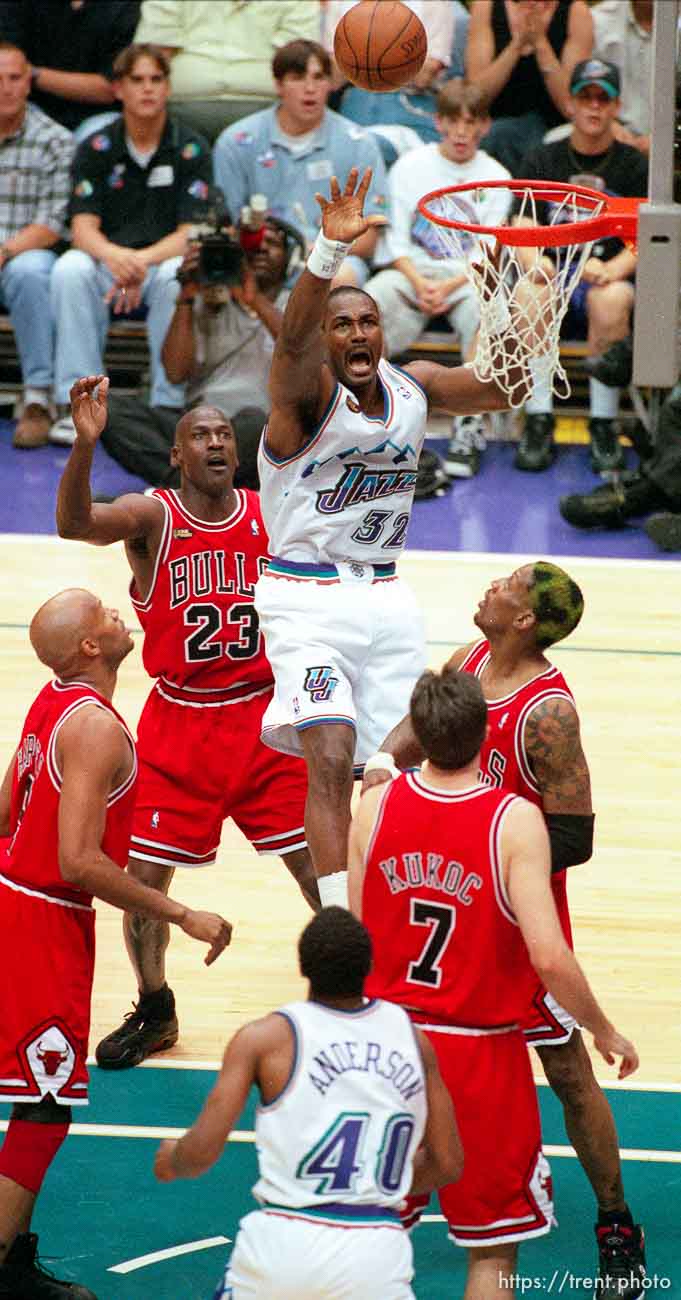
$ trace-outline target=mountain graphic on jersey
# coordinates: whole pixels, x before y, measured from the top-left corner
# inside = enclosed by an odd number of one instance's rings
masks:
[[[323,468],[334,460],[344,460],[350,456],[360,456],[365,459],[369,456],[383,454],[389,447],[397,454],[392,458],[395,465],[405,460],[417,458],[417,451],[408,442],[403,448],[388,438],[370,448],[366,449],[356,446],[335,453],[326,459],[312,461],[302,473],[301,478],[309,477],[319,469]]]

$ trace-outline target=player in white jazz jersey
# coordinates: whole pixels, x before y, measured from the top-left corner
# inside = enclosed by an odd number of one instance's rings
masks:
[[[347,287],[331,290],[332,279],[352,241],[381,219],[362,215],[371,172],[361,179],[353,168],[342,192],[335,176],[331,181],[331,201],[317,195],[324,225],[288,303],[276,344],[270,378],[271,415],[260,448],[261,503],[273,559],[256,586],[255,601],[275,678],[275,692],[263,720],[263,739],[274,748],[304,755],[309,772],[305,830],[324,903],[346,903],[346,854],[353,776],[405,711],[412,687],[426,662],[420,614],[410,590],[396,577],[395,562],[404,547],[429,406],[464,415],[504,407],[508,400],[494,381],[480,382],[471,369],[414,361],[403,370],[382,359],[383,337],[377,304],[364,291]]]
[[[463,1158],[451,1101],[437,1068],[433,1048],[399,1006],[363,997],[363,984],[371,964],[371,942],[366,928],[344,909],[329,906],[304,929],[299,942],[300,970],[310,982],[309,1001],[294,1003],[240,1029],[226,1049],[220,1076],[195,1124],[182,1139],[161,1143],[154,1168],[160,1181],[199,1176],[216,1162],[255,1082],[262,1100],[256,1113],[255,1134],[260,1176],[253,1192],[261,1207],[242,1220],[219,1296],[239,1300],[413,1300],[411,1243],[399,1220],[398,1207],[408,1193],[425,1193],[461,1176]]]

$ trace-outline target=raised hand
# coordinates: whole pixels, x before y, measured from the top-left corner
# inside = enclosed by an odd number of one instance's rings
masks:
[[[106,424],[108,412],[107,398],[109,386],[109,378],[101,374],[81,378],[72,385],[70,392],[71,412],[78,438],[94,445],[98,440]]]
[[[379,214],[364,216],[363,207],[372,179],[372,169],[368,167],[358,185],[358,169],[353,167],[348,175],[343,192],[335,175],[330,180],[330,201],[317,192],[315,198],[321,209],[323,234],[329,239],[351,244],[373,226],[383,226],[386,220]]]

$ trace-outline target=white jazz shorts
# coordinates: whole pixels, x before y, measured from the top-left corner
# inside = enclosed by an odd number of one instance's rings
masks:
[[[393,566],[345,565],[319,567],[325,578],[291,576],[272,567],[256,583],[255,602],[275,683],[274,695],[263,717],[262,740],[273,748],[291,754],[302,755],[301,731],[321,723],[345,723],[356,729],[355,766],[359,769],[407,712],[412,688],[425,666],[425,641],[422,615],[410,587],[394,574],[383,576],[381,570],[392,570]]]
[[[413,1276],[413,1256],[409,1234],[400,1226],[336,1226],[257,1210],[245,1217],[241,1222],[222,1287],[218,1287],[214,1300],[371,1300],[415,1300],[410,1283]]]

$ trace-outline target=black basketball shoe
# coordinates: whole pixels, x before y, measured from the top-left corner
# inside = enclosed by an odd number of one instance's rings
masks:
[[[619,440],[618,426],[615,420],[592,417],[589,421],[589,430],[591,442],[590,449],[591,464],[594,471],[603,474],[612,472],[623,468],[625,463],[625,452]]]
[[[139,1064],[152,1054],[167,1050],[177,1043],[179,1031],[178,1021],[175,1012],[175,1002],[173,992],[166,986],[158,992],[141,996],[133,1011],[126,1014],[122,1025],[101,1040],[95,1051],[96,1062],[100,1068],[113,1070],[130,1068]]]
[[[647,534],[661,550],[670,551],[681,551],[681,514],[665,511],[658,513],[652,514],[644,525],[644,529]]]
[[[646,1276],[644,1244],[644,1234],[640,1225],[600,1225],[595,1226],[599,1255],[599,1267],[597,1283],[597,1293],[604,1300],[634,1300],[643,1295]]]
[[[514,463],[515,467],[523,471],[538,472],[545,470],[552,464],[555,454],[553,436],[555,425],[555,417],[549,413],[531,413],[526,415],[522,435],[515,454]]]
[[[0,1271],[0,1297],[4,1300],[98,1300],[93,1292],[80,1284],[59,1280],[37,1262],[37,1248],[38,1238],[36,1234],[27,1233],[17,1236]]]

